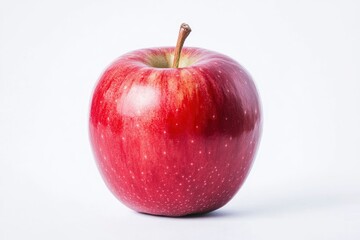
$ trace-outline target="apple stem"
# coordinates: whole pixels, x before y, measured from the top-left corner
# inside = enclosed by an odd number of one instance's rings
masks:
[[[177,42],[174,53],[174,59],[173,63],[172,68],[178,68],[179,66],[181,51],[183,47],[186,38],[187,38],[191,31],[191,29],[189,25],[185,23],[182,23],[180,27],[179,33],[178,37]]]

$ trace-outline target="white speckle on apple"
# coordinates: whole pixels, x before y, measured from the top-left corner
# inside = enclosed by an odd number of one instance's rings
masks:
[[[221,70],[219,70],[217,71],[221,74],[222,73]]]
[[[163,132],[165,135],[167,133],[165,129]]]
[[[247,113],[247,110],[244,110],[244,115],[248,114]]]
[[[163,153],[165,156],[167,154],[165,150]]]
[[[228,144],[225,144],[225,147],[228,147]]]
[[[194,141],[195,140],[191,139],[191,143],[194,143]]]
[[[214,120],[216,116],[214,115],[212,115],[212,117]]]
[[[104,135],[102,134],[101,133],[101,138],[104,139]]]
[[[199,154],[202,154],[202,151],[200,149]]]

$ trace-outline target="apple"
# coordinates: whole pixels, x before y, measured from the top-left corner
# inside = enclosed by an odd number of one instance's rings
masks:
[[[235,61],[225,55],[199,48],[183,48],[183,44],[191,29],[188,25],[182,23],[176,48],[170,47],[137,50],[124,55],[111,64],[101,76],[94,90],[91,102],[89,124],[90,140],[98,168],[107,186],[118,199],[133,210],[144,213],[167,216],[180,216],[210,212],[223,206],[236,194],[246,178],[252,165],[260,139],[262,120],[259,96],[253,81],[245,69]]]

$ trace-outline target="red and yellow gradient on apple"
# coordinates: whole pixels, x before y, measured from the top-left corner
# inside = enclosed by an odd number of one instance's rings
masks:
[[[261,113],[259,97],[255,85],[246,70],[236,62],[228,57],[218,53],[198,48],[182,48],[178,67],[171,67],[173,63],[175,48],[154,48],[138,50],[124,55],[110,65],[103,74],[98,82],[93,94],[90,112],[90,137],[97,165],[108,187],[119,200],[129,207],[139,212],[157,215],[176,216],[208,212],[219,208],[226,204],[238,191],[248,174],[254,159],[261,133]]]

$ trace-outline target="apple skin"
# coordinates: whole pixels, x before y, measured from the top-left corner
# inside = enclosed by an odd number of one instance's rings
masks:
[[[250,170],[260,139],[262,122],[260,102],[256,88],[251,78],[244,68],[228,57],[218,53],[198,48],[183,48],[179,68],[171,68],[167,67],[173,57],[174,47],[138,50],[124,55],[110,65],[105,71],[96,85],[91,102],[89,125],[90,139],[98,168],[107,186],[118,199],[133,210],[154,215],[180,216],[210,212],[223,206],[233,197],[242,185]]]

